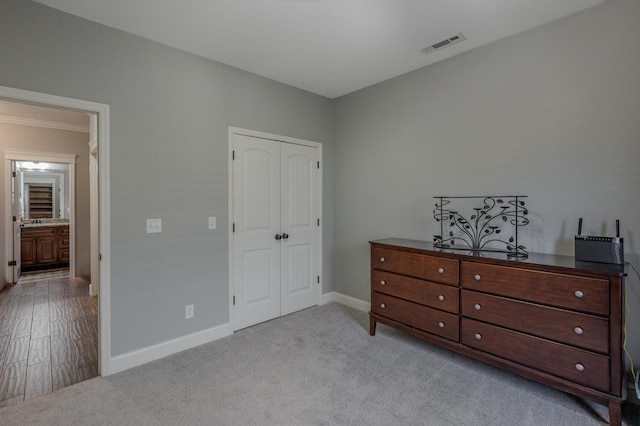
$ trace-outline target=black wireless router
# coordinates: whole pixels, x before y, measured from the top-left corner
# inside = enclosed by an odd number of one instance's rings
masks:
[[[582,224],[582,218],[579,218],[578,233],[575,237],[575,259],[581,261],[615,264],[624,264],[623,238],[620,238],[620,221],[616,219],[616,237],[592,236],[581,236]]]

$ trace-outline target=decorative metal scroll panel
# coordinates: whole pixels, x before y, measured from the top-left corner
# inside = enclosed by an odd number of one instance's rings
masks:
[[[506,253],[511,257],[528,257],[527,248],[519,243],[518,236],[518,228],[525,226],[530,222],[527,218],[528,212],[523,199],[528,197],[521,195],[513,196],[482,196],[460,197],[438,196],[433,198],[437,200],[433,213],[440,226],[440,235],[434,235],[434,247],[446,249],[499,252]]]

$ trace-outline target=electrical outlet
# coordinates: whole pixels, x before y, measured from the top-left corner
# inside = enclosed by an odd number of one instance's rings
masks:
[[[217,229],[216,228],[216,217],[209,217],[208,220],[208,229],[213,230]]]
[[[158,233],[162,232],[162,220],[160,219],[147,219],[146,222],[146,233]]]
[[[186,305],[185,308],[185,319],[189,319],[194,317],[194,306],[193,304],[191,305]]]

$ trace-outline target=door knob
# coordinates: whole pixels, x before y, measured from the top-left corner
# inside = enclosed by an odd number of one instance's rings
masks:
[[[279,240],[283,237],[279,234],[276,234],[275,237],[276,240]]]
[[[290,237],[289,236],[287,233],[283,233],[282,236],[283,239],[286,240]]]

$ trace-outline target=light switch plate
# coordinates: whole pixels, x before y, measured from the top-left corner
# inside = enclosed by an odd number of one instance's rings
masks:
[[[146,233],[158,233],[162,232],[162,220],[160,219],[147,219],[146,224]]]
[[[216,229],[216,217],[209,217],[208,220],[208,227],[211,231],[212,230]]]

